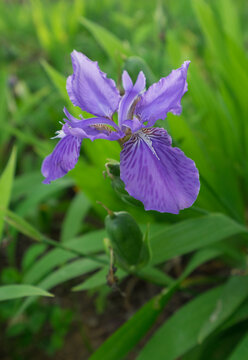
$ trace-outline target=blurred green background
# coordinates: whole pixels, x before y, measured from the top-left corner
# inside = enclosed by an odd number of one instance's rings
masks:
[[[70,293],[70,288],[85,280],[85,274],[96,269],[78,260],[71,262],[73,257],[60,250],[48,250],[44,244],[34,244],[30,238],[36,239],[35,230],[66,245],[69,241],[84,252],[96,253],[102,250],[104,209],[95,202],[100,201],[115,211],[128,210],[140,224],[149,223],[162,229],[185,220],[197,219],[213,213],[222,213],[243,227],[247,221],[248,173],[248,70],[247,49],[248,45],[247,0],[168,0],[154,1],[134,0],[14,1],[1,0],[0,5],[0,174],[0,202],[2,212],[0,218],[1,247],[0,284],[35,284],[47,291],[55,287],[56,299],[37,301],[29,304],[18,300],[0,304],[1,350],[3,359],[45,359],[50,356],[56,359],[87,359],[90,353],[126,319],[111,319],[114,303],[122,301],[119,297],[112,299],[112,308],[106,308],[106,298],[110,290],[105,286],[92,285],[83,287],[89,292]],[[72,71],[70,54],[73,49],[83,52],[91,59],[98,61],[101,69],[114,79],[121,90],[121,76],[123,69],[127,69],[134,80],[140,69],[145,72],[148,85],[167,75],[186,60],[191,60],[188,76],[189,89],[182,101],[183,111],[181,117],[170,115],[165,121],[160,120],[157,124],[168,129],[175,144],[194,160],[200,172],[201,190],[198,199],[192,208],[182,211],[179,215],[161,214],[132,207],[121,200],[111,187],[110,180],[101,176],[108,158],[119,160],[119,144],[98,139],[93,143],[86,139],[82,147],[80,160],[75,169],[65,177],[48,186],[42,184],[41,163],[45,156],[51,152],[57,140],[50,140],[63,118],[63,107],[67,106],[76,116],[80,112],[71,105],[65,89],[65,79]],[[149,297],[140,295],[133,309],[142,305]],[[16,220],[11,213],[4,225],[7,207],[17,216]],[[234,245],[243,247],[242,238],[237,238]],[[98,335],[91,335],[98,328],[104,328]],[[20,219],[27,221],[33,228],[21,223]],[[89,331],[91,321],[98,324]],[[13,320],[18,313],[23,315],[19,320]],[[77,304],[82,302],[84,306],[80,310]],[[82,352],[80,357],[76,357],[78,349]],[[217,232],[219,226],[217,221],[214,226]],[[152,287],[152,295],[158,291]],[[36,356],[37,349],[42,352]]]

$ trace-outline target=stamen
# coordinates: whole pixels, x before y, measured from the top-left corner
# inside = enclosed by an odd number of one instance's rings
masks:
[[[50,138],[53,139],[58,138],[62,138],[66,136],[66,135],[63,130],[59,130],[55,132],[56,136]]]

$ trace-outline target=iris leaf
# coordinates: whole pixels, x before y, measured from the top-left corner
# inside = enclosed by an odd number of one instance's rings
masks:
[[[11,155],[5,169],[1,175],[0,180],[0,197],[1,201],[0,214],[0,241],[1,243],[2,231],[3,231],[4,215],[3,210],[7,209],[9,204],[14,176],[16,160],[16,148],[13,148]]]
[[[10,285],[0,286],[0,301],[8,300],[25,297],[34,296],[46,296],[50,297],[54,295],[40,288],[29,285],[26,285],[18,284],[16,285]]]

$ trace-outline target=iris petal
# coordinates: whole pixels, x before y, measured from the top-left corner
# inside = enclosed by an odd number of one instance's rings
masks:
[[[71,101],[75,106],[79,106],[81,109],[97,116],[105,116],[110,118],[117,109],[119,104],[120,98],[119,92],[117,89],[113,80],[107,78],[105,73],[100,70],[97,62],[93,62],[81,53],[74,50],[71,55],[73,68],[74,72],[73,75],[69,76],[67,80],[67,91]]]
[[[65,135],[58,143],[55,148],[53,152],[44,159],[41,170],[44,177],[46,178],[42,183],[48,184],[52,181],[64,176],[68,171],[72,170],[75,166],[78,160],[82,140],[75,136],[69,135]]]
[[[102,117],[93,118],[87,119],[82,119],[80,120],[71,115],[65,107],[64,112],[68,119],[64,119],[69,126],[67,132],[71,134],[71,135],[75,135],[82,138],[88,138],[93,141],[93,140],[98,139],[117,140],[125,136],[125,135],[113,121],[109,119]]]
[[[161,79],[156,83],[150,86],[146,92],[141,96],[141,100],[137,104],[135,110],[135,114],[144,122],[148,122],[147,126],[153,126],[158,119],[165,119],[169,111],[176,115],[180,115],[182,109],[181,104],[181,100],[183,96],[187,90],[187,72],[190,61],[185,61],[182,66],[178,69],[171,72],[168,76]]]
[[[132,104],[133,106],[135,100],[140,93],[144,90],[146,82],[145,76],[143,72],[141,70],[134,85],[127,71],[124,71],[122,77],[122,81],[125,92],[124,96],[122,97],[120,102],[118,111],[119,125],[121,127],[124,121],[127,120],[131,119],[133,117],[132,110]],[[134,112],[134,107],[133,110]]]
[[[196,199],[200,188],[199,178],[199,174],[194,162],[190,159],[186,157],[180,149],[171,147],[171,139],[166,130],[159,128],[147,128],[140,131],[132,136],[124,145],[120,157],[120,176],[125,184],[125,187],[129,194],[138,200],[142,201],[146,210],[155,210],[161,212],[167,212],[177,214],[180,210],[191,206]]]

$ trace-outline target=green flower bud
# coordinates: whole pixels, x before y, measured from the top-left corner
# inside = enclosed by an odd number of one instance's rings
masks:
[[[139,269],[147,264],[150,259],[150,253],[148,243],[148,235],[143,240],[143,235],[138,225],[132,216],[126,212],[109,212],[109,215],[106,217],[105,222],[106,229],[110,239],[111,245],[113,249],[116,260],[123,268],[129,271],[133,271]]]

